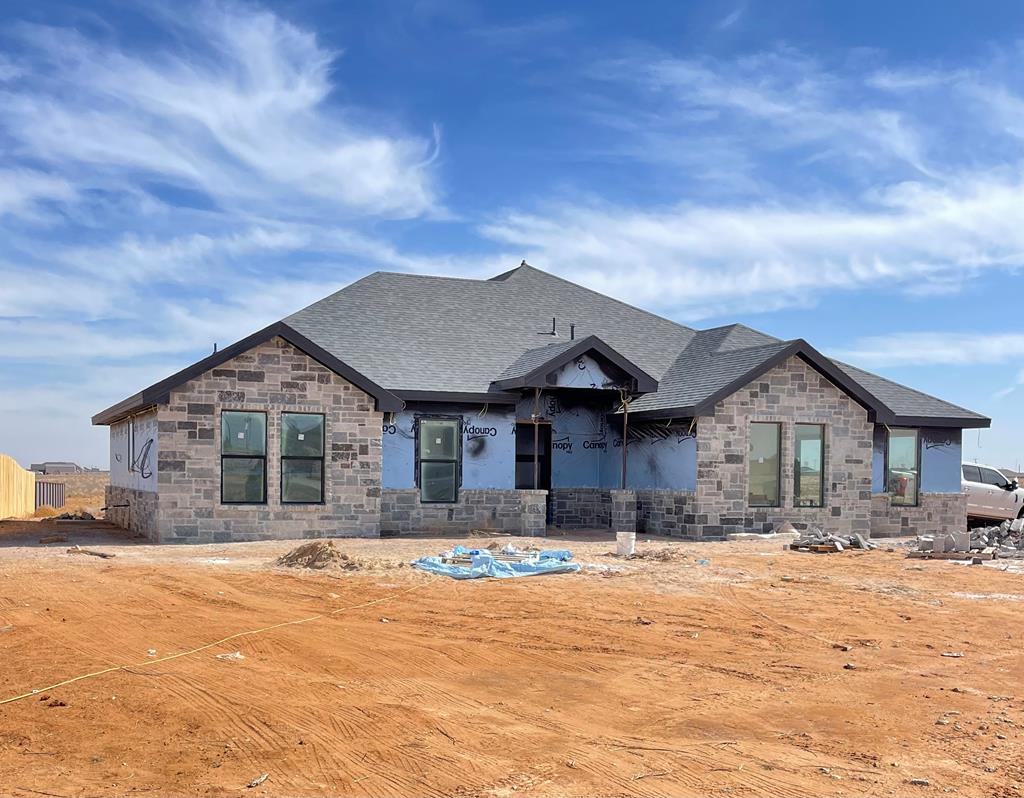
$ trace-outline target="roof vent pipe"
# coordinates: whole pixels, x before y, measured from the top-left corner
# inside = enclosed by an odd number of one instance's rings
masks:
[[[576,324],[572,323],[568,326],[570,326],[570,340],[574,340],[575,338],[575,325]]]

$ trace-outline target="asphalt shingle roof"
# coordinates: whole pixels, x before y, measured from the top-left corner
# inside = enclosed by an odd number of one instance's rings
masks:
[[[521,355],[500,374],[495,380],[504,380],[527,375],[533,371],[574,346],[577,341],[569,340],[528,350]]]
[[[921,392],[845,363],[833,360],[834,364],[887,406],[897,415],[912,417],[962,418],[966,419],[987,420],[985,416]]]
[[[653,377],[663,375],[696,331],[526,265],[491,280],[474,280],[376,272],[286,318],[284,322],[371,379],[393,391],[434,391],[482,393],[525,352],[569,340],[569,325],[574,322],[576,340],[593,334]],[[557,336],[550,336],[552,317],[557,319]]]
[[[658,391],[639,398],[631,406],[631,412],[662,411],[696,406],[794,344],[738,324],[697,331],[525,265],[486,281],[391,273],[374,273],[287,318],[284,322],[375,382],[392,391],[487,393],[494,381],[522,376],[574,344],[569,338],[569,323],[575,324],[576,340],[593,334],[660,382]],[[984,416],[846,364],[834,362],[839,369],[898,416],[986,421]],[[550,336],[552,318],[557,319],[556,336]]]

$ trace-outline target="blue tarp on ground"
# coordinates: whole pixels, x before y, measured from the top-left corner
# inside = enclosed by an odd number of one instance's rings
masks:
[[[496,560],[489,549],[471,549],[461,546],[456,546],[446,556],[470,556],[471,566],[457,565],[443,562],[443,556],[424,557],[412,562],[413,567],[433,573],[457,579],[468,579],[488,577],[499,578],[507,578],[547,574],[575,572],[580,570],[580,564],[569,562],[573,557],[569,550],[548,550],[539,552],[535,559],[521,562]]]

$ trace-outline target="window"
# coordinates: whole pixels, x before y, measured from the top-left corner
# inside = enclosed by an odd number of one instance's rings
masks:
[[[221,419],[221,502],[227,504],[261,504],[266,502],[266,414],[258,412],[222,411]]]
[[[824,426],[819,424],[795,424],[794,507],[822,507],[824,503],[823,487],[824,443]]]
[[[748,505],[753,506],[776,507],[780,505],[780,466],[781,462],[780,451],[780,425],[776,423],[751,422],[750,426],[749,439],[748,474]]]
[[[420,489],[421,503],[440,503],[457,501],[458,489],[461,479],[461,419],[435,418],[420,418],[417,425],[417,483]]]
[[[281,436],[281,500],[282,504],[307,503],[324,503],[324,461],[325,417],[321,414],[283,413]]]
[[[980,481],[986,484],[1005,489],[1009,484],[1009,480],[1003,475],[997,471],[991,468],[979,467],[980,475]]]
[[[916,429],[891,428],[889,432],[888,440],[886,477],[888,490],[893,505],[914,506],[918,505],[919,479],[919,456],[918,433]]]
[[[963,465],[962,467],[963,479],[970,482],[981,483],[982,481],[979,467],[972,465]]]

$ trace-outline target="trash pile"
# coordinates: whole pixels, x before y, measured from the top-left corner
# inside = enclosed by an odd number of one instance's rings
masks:
[[[1007,520],[996,526],[979,527],[969,530],[947,534],[922,535],[917,538],[917,548],[907,553],[913,558],[950,559],[967,559],[980,560],[1000,558],[1024,558],[1024,518],[1011,521]]]
[[[575,572],[580,570],[580,564],[571,562],[573,554],[567,550],[525,551],[508,544],[500,549],[481,548],[469,548],[459,545],[440,555],[419,558],[410,564],[417,569],[457,579],[468,579],[488,577],[503,578]]]
[[[840,535],[832,533],[827,533],[818,528],[814,528],[803,534],[788,546],[793,550],[820,553],[829,553],[842,552],[848,549],[860,549],[867,550],[877,548],[877,545],[858,533],[854,533],[850,535]]]

